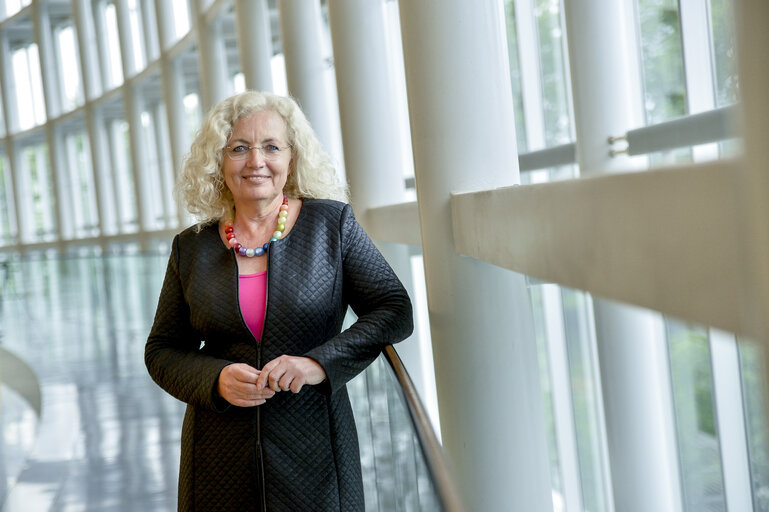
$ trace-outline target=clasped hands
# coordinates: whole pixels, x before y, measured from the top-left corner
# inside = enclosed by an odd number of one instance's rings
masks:
[[[245,363],[234,363],[224,367],[220,373],[217,385],[219,395],[233,405],[241,407],[250,407],[264,404],[266,400],[274,396],[276,392],[287,391],[298,393],[304,385],[315,385],[325,381],[326,375],[321,365],[311,358],[283,355],[265,364],[261,371]]]

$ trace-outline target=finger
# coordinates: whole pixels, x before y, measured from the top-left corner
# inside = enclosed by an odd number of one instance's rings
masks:
[[[292,383],[295,379],[290,373],[286,372],[278,381],[278,385],[281,391],[289,391]]]
[[[231,369],[232,375],[235,379],[241,382],[248,382],[252,383],[256,381],[259,375],[259,371],[252,367],[246,364],[238,363],[240,364],[233,364]]]
[[[292,380],[290,387],[290,391],[295,394],[300,392],[304,384],[304,379],[296,378]]]
[[[268,379],[272,370],[279,364],[279,360],[274,360],[264,365],[264,366],[259,373],[256,383],[257,389],[260,390],[268,386]]]
[[[268,380],[269,386],[272,390],[277,391],[281,391],[281,388],[279,384],[280,379],[286,374],[286,370],[282,366],[278,366],[277,368],[271,371],[269,377],[268,375]]]

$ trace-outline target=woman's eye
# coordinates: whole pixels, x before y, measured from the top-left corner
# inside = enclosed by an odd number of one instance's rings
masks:
[[[263,151],[265,151],[269,153],[275,153],[279,151],[279,147],[273,144],[268,144],[263,147]]]
[[[242,145],[240,145],[232,147],[232,151],[235,153],[241,153],[249,150],[248,149],[246,146]]]

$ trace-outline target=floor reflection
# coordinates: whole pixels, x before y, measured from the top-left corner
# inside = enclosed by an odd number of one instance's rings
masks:
[[[42,414],[38,421],[24,401],[3,387],[0,411],[0,500],[3,512],[56,511],[168,511],[176,509],[176,485],[178,470],[180,428],[184,406],[160,390],[147,375],[143,360],[143,351],[166,264],[166,256],[111,256],[107,257],[11,262],[5,275],[0,298],[0,344],[28,363],[38,376],[42,395]]]

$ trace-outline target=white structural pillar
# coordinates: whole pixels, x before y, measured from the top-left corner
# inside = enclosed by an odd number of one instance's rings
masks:
[[[662,315],[596,298],[594,309],[615,509],[624,512],[637,512],[653,510],[681,511],[681,504],[670,378]],[[578,161],[582,175],[595,174],[628,169],[639,164],[623,157],[610,158],[607,138],[643,124],[638,56],[632,0],[564,4],[570,59]]]
[[[310,122],[320,141],[331,155],[341,162],[341,157],[338,130],[338,115],[328,79],[329,57],[324,51],[326,46],[323,41],[321,9],[319,0],[278,0],[281,25],[281,38],[284,56],[288,91],[297,101]]]
[[[16,147],[11,138],[11,134],[18,130],[18,111],[15,99],[15,84],[8,32],[0,31],[0,98],[4,115],[5,129],[5,152],[8,162],[13,192],[14,218],[14,225],[12,229],[16,236],[16,240],[20,244],[25,241],[21,227],[27,220],[23,214],[23,189],[19,154],[16,151]]]
[[[552,510],[548,452],[532,315],[524,276],[454,253],[449,193],[493,188],[518,182],[515,129],[502,4],[497,2],[467,2],[463,0],[427,0],[400,4],[400,13],[426,281],[443,444],[461,492],[471,510],[539,511]]]
[[[48,4],[38,2],[33,4],[34,30],[38,48],[41,71],[41,76],[46,114],[48,120],[55,118],[61,114],[61,105],[60,82],[55,61],[50,21],[48,13]],[[48,151],[48,165],[54,193],[54,202],[52,206],[56,209],[57,213],[53,222],[57,240],[72,237],[74,220],[72,213],[73,200],[71,187],[67,187],[68,179],[61,173],[67,169],[66,163],[62,168],[61,162],[66,162],[62,152],[56,151],[64,146],[61,142],[61,134],[56,131],[51,122],[45,123],[46,143],[51,150]]]
[[[163,93],[170,145],[171,160],[174,171],[174,180],[179,176],[177,171],[181,168],[183,157],[189,147],[188,132],[185,121],[185,111],[183,101],[185,89],[183,73],[179,60],[172,60],[167,51],[174,39],[173,12],[170,0],[159,0],[155,2],[158,37],[160,43],[162,74]],[[181,202],[175,202],[177,209],[177,215],[180,226],[187,225],[187,216]]]
[[[90,3],[86,0],[74,0],[72,4],[73,16],[76,27],[77,41],[80,58],[80,66],[84,95],[86,99],[85,114],[86,125],[92,162],[91,169],[96,195],[96,206],[100,236],[113,232],[112,228],[117,222],[114,213],[114,208],[109,208],[109,190],[105,181],[102,177],[100,170],[109,168],[106,164],[108,160],[106,145],[100,142],[101,132],[96,107],[88,101],[97,97],[101,92],[100,78],[98,72],[98,56],[96,49],[95,31],[92,20]]]
[[[219,19],[208,21],[203,8],[203,0],[193,0],[198,38],[199,69],[206,71],[201,73],[200,82],[201,103],[202,111],[205,114],[215,105],[227,96],[227,86],[229,80],[226,55],[223,38],[221,36],[221,24]]]
[[[235,0],[235,16],[237,24],[238,44],[240,55],[241,68],[245,78],[246,88],[265,91],[272,91],[273,87],[271,67],[271,60],[273,53],[270,23],[269,8],[267,0]]]
[[[136,70],[136,58],[131,41],[131,35],[127,0],[116,0],[116,12],[121,51],[121,61],[125,83],[123,87],[123,102],[129,130],[131,161],[131,173],[133,178],[137,228],[140,234],[140,244],[144,249],[143,234],[151,224],[148,210],[144,205],[144,199],[152,197],[147,191],[148,187],[145,183],[144,176],[145,149],[143,143],[141,117],[143,107],[141,98],[136,84],[127,80]]]
[[[397,113],[401,107],[397,102],[395,76],[402,76],[390,69],[386,33],[386,22],[380,0],[331,0],[328,4],[331,35],[333,44],[342,137],[344,141],[344,156],[353,207],[359,222],[366,228],[366,211],[371,208],[404,201],[405,184],[401,167],[405,152],[410,152],[403,142]],[[396,348],[424,402],[426,382],[419,344],[430,340],[421,340],[416,335],[398,344]],[[377,244],[407,287],[411,290],[411,270],[409,249],[405,244]]]

